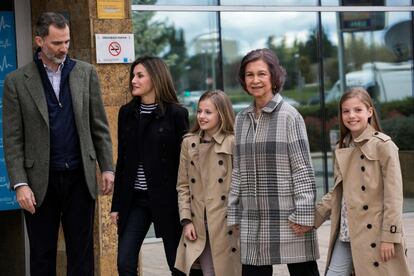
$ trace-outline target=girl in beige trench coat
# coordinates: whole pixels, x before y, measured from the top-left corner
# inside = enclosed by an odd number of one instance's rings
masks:
[[[377,116],[371,99],[368,93],[362,88],[354,88],[344,94],[340,102],[340,139],[335,152],[334,186],[332,191],[325,195],[317,207],[315,221],[315,227],[320,226],[330,215],[331,221],[331,230],[328,254],[326,275],[350,275],[353,266],[356,276],[410,276],[406,255],[406,251],[402,223],[402,207],[403,201],[401,172],[398,155],[398,149],[388,136],[380,132]],[[347,267],[342,272],[338,272],[338,266]]]
[[[193,264],[199,260],[204,276],[241,276],[241,267],[238,237],[227,224],[227,199],[231,181],[234,140],[233,131],[234,115],[230,101],[223,91],[208,91],[201,96],[198,104],[197,117],[194,127],[185,137],[182,143],[178,178],[177,185],[180,220],[184,227],[177,253],[175,267],[188,275]]]

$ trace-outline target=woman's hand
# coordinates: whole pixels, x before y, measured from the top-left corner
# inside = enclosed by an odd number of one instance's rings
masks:
[[[110,214],[111,220],[113,224],[118,225],[119,216],[119,212],[111,212]]]
[[[381,242],[380,250],[381,258],[383,262],[386,262],[391,259],[395,256],[395,252],[394,243],[386,242]]]
[[[197,239],[196,232],[194,226],[192,222],[186,224],[183,229],[184,235],[188,240],[193,241]]]
[[[300,225],[289,220],[289,222],[288,222],[290,227],[297,236],[302,236],[307,232],[311,231],[313,228],[313,226],[308,226]]]

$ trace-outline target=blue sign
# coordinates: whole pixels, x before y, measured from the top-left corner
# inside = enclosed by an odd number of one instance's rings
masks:
[[[6,75],[17,68],[16,55],[15,23],[14,22],[14,13],[10,11],[0,11],[0,113],[2,114],[2,105],[4,86],[4,80]],[[2,120],[0,116],[0,190],[0,210],[8,210],[20,208],[16,200],[15,192],[10,191],[9,186],[9,182],[6,169],[3,148]]]

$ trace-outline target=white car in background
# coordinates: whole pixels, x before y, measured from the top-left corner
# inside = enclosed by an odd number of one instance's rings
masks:
[[[391,63],[379,62],[372,63],[367,63],[362,66],[362,70],[350,72],[346,74],[346,83],[347,89],[358,86],[362,87],[368,91],[373,99],[379,102],[387,102],[397,100],[401,100],[408,97],[413,97],[412,82],[412,62]],[[339,79],[326,94],[325,101],[328,102],[338,101],[342,95],[340,87]]]

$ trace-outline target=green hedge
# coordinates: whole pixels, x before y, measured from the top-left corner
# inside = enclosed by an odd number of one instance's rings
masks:
[[[391,136],[393,140],[401,150],[414,150],[414,98],[406,98],[408,99],[378,104],[376,107],[381,119],[381,124],[383,129],[386,134]],[[302,105],[297,108],[303,117],[306,125],[310,147],[312,152],[322,151],[322,142],[325,141],[325,145],[328,150],[330,148],[329,131],[332,129],[339,130],[338,119],[338,103],[327,103],[325,107],[327,121],[326,122],[326,139],[322,140],[321,138],[322,128],[321,117],[322,117],[320,105]],[[240,99],[247,100],[252,98],[247,94],[245,95],[239,95]],[[190,117],[191,126],[195,119],[194,115]]]
[[[408,117],[404,116],[399,116],[382,121],[382,126],[383,130],[387,135],[391,136],[394,143],[396,143],[400,150],[414,150],[414,115]]]

